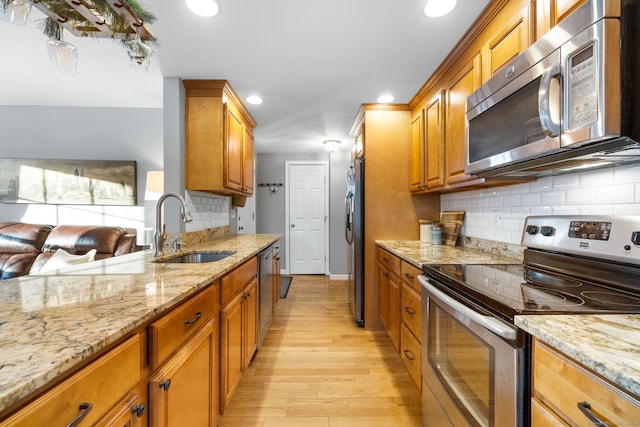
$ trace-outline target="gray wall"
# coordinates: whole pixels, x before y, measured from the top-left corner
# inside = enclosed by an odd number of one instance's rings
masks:
[[[331,154],[323,151],[319,153],[293,154],[282,154],[260,153],[256,154],[256,187],[254,191],[256,202],[256,232],[282,234],[283,237],[280,242],[281,252],[281,268],[286,270],[286,244],[284,237],[286,228],[285,219],[285,188],[280,186],[278,192],[272,193],[267,187],[260,187],[259,183],[285,183],[285,161],[329,161],[329,269],[331,276],[348,274],[347,255],[347,247],[344,237],[344,199],[346,191],[346,175],[348,166],[350,162],[350,153],[346,151],[337,151]]]
[[[110,224],[134,228],[153,225],[153,217],[146,214],[154,209],[145,209],[144,193],[147,170],[163,170],[163,109],[149,109],[26,106],[0,106],[0,127],[2,134],[0,141],[0,156],[7,158],[135,160],[137,164],[138,205],[134,207],[121,207],[52,205],[0,204],[0,221],[24,221],[56,224],[73,222],[77,223]]]

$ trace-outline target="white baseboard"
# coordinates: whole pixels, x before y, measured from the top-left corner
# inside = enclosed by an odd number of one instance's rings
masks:
[[[347,274],[337,274],[333,275],[331,273],[329,277],[331,281],[332,280],[349,280],[349,275]]]

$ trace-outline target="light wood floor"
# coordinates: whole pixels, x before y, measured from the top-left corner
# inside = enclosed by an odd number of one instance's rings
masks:
[[[268,335],[245,375],[220,423],[221,427],[281,426],[328,427],[420,427],[421,398],[385,332],[369,332],[357,327],[352,320],[348,300],[348,286],[346,281],[330,281],[323,276],[295,276],[287,299],[281,299]]]

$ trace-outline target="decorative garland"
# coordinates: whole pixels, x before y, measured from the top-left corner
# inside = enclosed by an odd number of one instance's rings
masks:
[[[101,33],[95,30],[96,24],[88,19],[79,12],[70,4],[63,0],[31,0],[35,4],[41,4],[57,15],[65,19],[65,22],[72,23],[74,28],[85,36],[95,35]],[[111,6],[106,0],[78,0],[75,4],[80,5],[84,3],[87,7],[96,12],[96,17],[105,20],[110,31],[113,39],[119,39],[125,44],[127,37],[122,38],[117,36],[119,34],[131,34],[131,28],[129,23],[124,20]],[[41,20],[39,25],[43,33],[51,39],[60,40],[62,35],[62,29],[60,23],[50,17]],[[119,3],[127,7],[142,21],[151,23],[155,21],[155,16],[145,9],[135,0],[119,0]],[[0,0],[0,5],[5,11],[14,0]]]

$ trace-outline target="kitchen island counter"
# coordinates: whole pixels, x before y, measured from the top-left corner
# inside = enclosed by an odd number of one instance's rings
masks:
[[[199,251],[236,251],[232,255],[220,261],[198,264],[161,263],[153,262],[153,250],[146,250],[59,270],[57,275],[40,275],[24,276],[0,282],[0,298],[3,303],[0,309],[0,414],[5,413],[21,401],[105,350],[133,331],[147,324],[227,273],[233,270],[279,239],[280,235],[265,234],[261,235],[229,235],[215,238],[185,248],[184,253]],[[164,258],[171,258],[175,254],[167,254]]]

